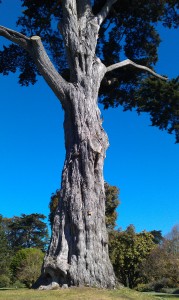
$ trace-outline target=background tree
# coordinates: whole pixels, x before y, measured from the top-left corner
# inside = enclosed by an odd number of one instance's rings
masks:
[[[163,240],[164,239],[162,235],[162,231],[160,230],[153,230],[149,232],[152,234],[153,238],[153,242],[156,244],[161,244]]]
[[[14,218],[4,218],[3,221],[5,225],[6,229],[6,234],[8,241],[9,247],[14,251],[16,251],[22,248],[38,248],[44,251],[46,250],[48,241],[48,231],[47,224],[43,221],[46,217],[42,214],[34,213],[29,215],[23,214],[19,217],[17,216],[12,217]]]
[[[52,230],[53,224],[53,223],[56,211],[58,207],[59,203],[60,196],[60,192],[58,189],[55,194],[52,194],[49,205],[49,208],[50,210],[48,218],[51,228]]]
[[[22,249],[18,251],[17,252],[13,258],[11,265],[11,268],[13,276],[13,281],[19,280],[20,281],[26,285],[27,287],[31,287],[36,281],[40,275],[41,271],[42,261],[43,263],[44,253],[39,249],[32,248],[28,248],[26,249]]]
[[[115,186],[111,186],[106,181],[104,186],[105,188],[106,201],[105,199],[105,210],[106,222],[106,226],[108,230],[114,229],[115,225],[116,227],[117,214],[116,209],[118,206],[120,202],[119,201],[119,189]]]
[[[117,277],[119,281],[128,287],[133,288],[138,284],[143,281],[143,279],[140,273],[140,267],[143,261],[147,260],[149,255],[155,244],[154,244],[152,235],[149,233],[144,231],[140,233],[135,233],[135,229],[133,225],[129,225],[125,231],[114,231],[110,236],[110,257]]]
[[[162,243],[162,244],[156,246],[151,252],[147,259],[148,260],[144,260],[141,266],[141,276],[143,277],[143,281],[146,285],[142,286],[144,290],[152,290],[159,291],[163,288],[169,288],[178,287],[179,283],[179,257],[175,254],[170,251],[170,247],[168,241],[164,239]]]
[[[174,255],[178,256],[179,259],[179,224],[176,224],[171,230],[165,237],[165,240],[167,240],[168,248],[168,252],[172,253]]]
[[[10,283],[10,268],[11,256],[11,252],[8,245],[8,241],[5,233],[2,220],[3,220],[3,218],[1,214],[0,216],[0,287],[8,286]]]
[[[178,119],[175,114],[179,107],[176,101],[176,90],[178,86],[178,80],[165,83],[153,81],[148,81],[146,71],[164,80],[151,69],[157,60],[157,50],[160,40],[155,26],[157,22],[161,22],[166,26],[178,26],[178,17],[177,13],[178,1],[159,0],[154,3],[149,1],[123,0],[97,0],[93,1],[67,0],[53,2],[49,0],[41,1],[30,1],[22,0],[23,14],[17,21],[21,33],[4,27],[0,25],[0,34],[14,43],[0,52],[0,72],[6,75],[10,72],[20,71],[19,82],[23,85],[34,84],[36,80],[36,75],[41,74],[60,101],[64,110],[65,118],[64,124],[66,155],[62,178],[59,206],[55,215],[51,242],[48,253],[44,259],[42,283],[46,275],[61,285],[65,284],[72,285],[87,284],[91,286],[111,287],[115,286],[115,278],[108,255],[108,239],[105,221],[105,198],[103,172],[103,164],[108,143],[107,136],[102,127],[102,122],[97,104],[99,93],[101,102],[106,107],[122,104],[125,110],[135,108],[140,112],[144,111],[151,112],[152,124],[177,133]],[[161,90],[171,90],[169,100]],[[123,61],[119,61],[123,54],[127,59]]]

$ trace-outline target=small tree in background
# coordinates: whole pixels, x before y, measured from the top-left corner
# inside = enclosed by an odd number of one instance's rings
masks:
[[[12,272],[14,281],[18,280],[25,284],[27,287],[31,287],[36,281],[40,275],[41,271],[42,261],[43,263],[44,254],[40,249],[30,248],[26,249],[22,249],[18,251],[17,252],[13,258],[11,265]]]
[[[105,197],[106,195],[105,204],[105,210],[106,222],[106,226],[108,230],[113,230],[116,225],[117,214],[116,210],[120,202],[119,201],[119,189],[115,186],[109,185],[106,181],[104,186],[105,188]]]
[[[60,192],[58,189],[55,194],[52,194],[49,205],[50,212],[48,218],[51,228],[52,230],[53,224],[53,223],[56,211],[59,203],[60,196]]]
[[[179,224],[176,224],[171,230],[165,237],[165,241],[166,239],[168,243],[168,251],[174,255],[175,256],[179,258]]]
[[[178,287],[179,285],[179,258],[174,255],[170,252],[168,250],[168,245],[167,241],[164,241],[162,245],[157,245],[151,252],[147,259],[148,260],[144,260],[141,266],[141,275],[143,278],[143,282],[146,284],[141,288],[145,291],[148,290],[152,290],[159,291],[164,288]]]
[[[154,247],[153,236],[148,232],[144,231],[140,233],[136,233],[133,225],[129,225],[125,231],[114,231],[110,235],[110,256],[114,269],[116,275],[119,281],[130,288],[134,288],[139,283],[143,281],[143,280],[140,274],[140,267],[142,262],[147,259],[151,251]]]

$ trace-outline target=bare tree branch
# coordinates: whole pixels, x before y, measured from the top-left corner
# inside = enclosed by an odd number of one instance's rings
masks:
[[[66,97],[66,93],[68,89],[68,84],[63,78],[56,70],[49,58],[45,50],[41,41],[41,38],[38,36],[34,36],[30,38],[29,38],[22,34],[11,29],[1,26],[0,27],[0,36],[2,36],[25,49],[30,55],[34,61],[39,71],[53,91],[61,101],[63,106],[65,106],[64,104],[64,100]]]
[[[48,56],[45,49],[44,48],[40,37],[38,36],[32,36],[30,40],[31,42],[31,48],[32,46],[30,53],[39,71],[44,78],[47,83],[56,95],[61,102],[64,108],[65,108],[65,106],[66,94],[69,89],[69,85],[67,81],[58,73]]]
[[[117,0],[107,0],[105,4],[101,10],[98,14],[97,16],[98,20],[98,23],[100,26],[105,19],[109,13],[111,8],[113,4],[117,2]]]
[[[29,44],[30,38],[29,38],[22,34],[18,32],[8,28],[1,26],[0,27],[0,36],[2,36],[11,41],[17,44],[22,47],[26,50],[28,50],[28,46]]]
[[[169,78],[165,77],[164,77],[155,72],[151,69],[145,66],[141,65],[135,63],[129,59],[127,59],[123,61],[112,65],[108,67],[107,66],[107,70],[106,73],[114,70],[118,68],[121,68],[126,66],[131,65],[139,69],[146,71],[163,80],[167,80]]]

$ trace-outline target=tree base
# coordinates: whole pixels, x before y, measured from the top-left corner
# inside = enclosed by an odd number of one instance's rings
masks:
[[[83,277],[78,276],[78,280],[74,280],[74,276],[70,278],[69,272],[65,278],[61,275],[60,271],[58,275],[54,270],[50,272],[50,268],[48,268],[48,272],[40,276],[39,278],[33,286],[32,288],[42,290],[52,290],[62,288],[67,289],[65,288],[72,287],[92,287],[101,288],[114,289],[116,285],[116,279],[113,272],[112,266],[110,264],[110,270],[108,269],[106,273],[106,276],[102,275],[102,274],[99,270],[104,271],[103,268],[98,268],[98,270],[97,274],[96,278],[93,277],[90,272],[83,272]],[[85,273],[89,275],[85,275],[85,274]],[[52,275],[53,272],[53,277]]]

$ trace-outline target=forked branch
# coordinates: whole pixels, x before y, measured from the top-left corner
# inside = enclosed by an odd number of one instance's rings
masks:
[[[68,88],[68,84],[63,78],[56,70],[49,58],[45,50],[41,41],[41,38],[38,36],[34,36],[30,38],[18,32],[8,28],[1,26],[0,27],[0,36],[2,36],[9,40],[25,49],[30,55],[34,61],[39,71],[53,91],[61,101],[63,106],[65,106],[64,104],[64,100],[66,97],[65,95]]]
[[[102,23],[105,19],[109,13],[113,4],[117,2],[119,0],[107,0],[105,4],[102,8],[100,12],[99,12],[97,16],[98,20],[98,25],[101,25]]]
[[[159,75],[159,74],[155,72],[151,69],[145,66],[141,65],[135,63],[129,59],[127,59],[123,61],[112,65],[108,67],[107,66],[107,70],[106,73],[114,70],[118,68],[120,68],[130,65],[134,66],[136,68],[146,71],[163,80],[167,80],[169,78]]]

